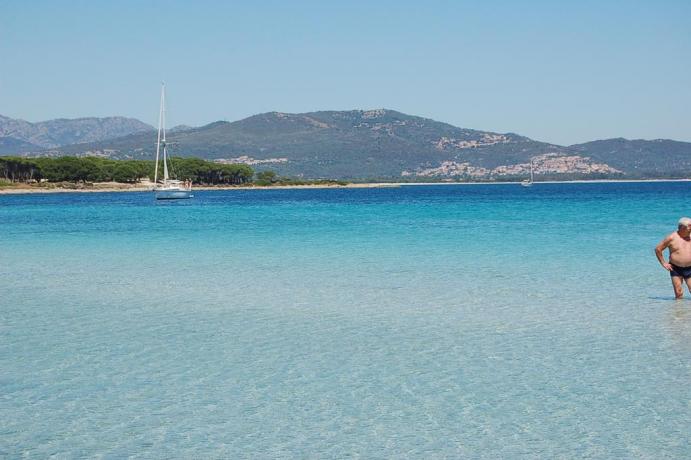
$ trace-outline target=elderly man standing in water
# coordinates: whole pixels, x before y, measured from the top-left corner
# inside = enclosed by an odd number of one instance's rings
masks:
[[[677,231],[672,233],[665,238],[656,246],[655,251],[658,260],[663,267],[670,272],[676,299],[681,299],[683,296],[683,281],[685,281],[688,289],[691,293],[691,218],[684,217],[679,220]],[[669,262],[665,261],[663,253],[664,249],[669,249]]]

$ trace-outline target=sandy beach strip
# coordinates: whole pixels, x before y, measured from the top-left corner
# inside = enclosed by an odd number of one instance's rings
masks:
[[[250,185],[194,186],[193,191],[234,190],[264,190],[287,189],[351,189],[374,188],[390,188],[412,186],[454,186],[477,185],[517,185],[521,182],[379,182],[375,183],[322,184],[282,185],[272,185],[268,186]],[[69,187],[55,186],[36,186],[21,184],[0,188],[0,195],[23,194],[79,193],[145,192],[151,191],[151,185],[110,183],[95,183],[90,185]],[[599,183],[644,183],[667,182],[691,182],[691,179],[629,179],[627,180],[583,180],[561,181],[546,181],[534,182],[534,185],[545,184],[569,184],[574,183],[578,184]]]
[[[19,194],[40,194],[63,193],[101,193],[124,192],[148,192],[152,190],[150,185],[132,184],[104,183],[94,183],[96,184],[79,187],[42,187],[23,184],[0,188],[0,195]],[[397,187],[403,184],[391,183],[353,183],[349,184],[314,184],[292,185],[275,185],[267,186],[249,185],[227,186],[194,186],[192,191],[211,190],[262,190],[285,189],[316,189],[339,188],[372,188]]]

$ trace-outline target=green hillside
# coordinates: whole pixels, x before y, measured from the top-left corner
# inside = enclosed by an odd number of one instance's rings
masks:
[[[691,143],[660,139],[654,140],[629,140],[621,138],[600,140],[572,146],[571,148],[580,153],[605,162],[614,167],[626,171],[628,176],[636,178],[674,177],[687,178],[691,177]]]
[[[261,114],[231,123],[218,121],[205,126],[171,131],[168,136],[173,154],[182,157],[197,157],[222,163],[244,163],[258,170],[273,170],[282,175],[308,178],[422,180],[515,180],[528,177],[531,159],[538,179],[677,177],[691,177],[691,144],[665,140],[651,141],[616,139],[598,141],[566,147],[541,142],[511,133],[505,134],[460,128],[444,123],[391,110],[326,111],[297,114],[274,112]],[[119,159],[152,159],[155,153],[156,131],[149,130],[107,140],[70,145],[26,153],[30,156],[96,156]]]
[[[232,123],[218,122],[198,128],[170,134],[169,140],[177,144],[173,148],[175,155],[200,157],[207,159],[236,159],[243,156],[267,162],[257,164],[257,169],[270,168],[284,174],[311,177],[363,178],[376,177],[400,178],[403,171],[436,166],[446,160],[466,161],[493,167],[508,161],[527,161],[533,153],[560,150],[555,147],[513,134],[502,134],[459,128],[451,125],[390,110],[330,112],[329,111],[301,114],[265,113]],[[156,134],[149,132],[97,143],[74,145],[58,149],[54,154],[97,154],[120,158],[150,158],[154,153]]]

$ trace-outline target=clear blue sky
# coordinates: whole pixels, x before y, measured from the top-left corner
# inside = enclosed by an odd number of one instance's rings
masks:
[[[605,137],[691,139],[691,0],[646,1],[342,1],[167,2],[32,1],[0,1],[0,114],[33,121],[64,117],[126,115],[156,124],[160,80],[168,84],[168,124],[200,125],[221,119],[231,121],[266,111],[299,112],[325,110],[388,108],[469,128],[516,133],[557,144],[571,144]]]

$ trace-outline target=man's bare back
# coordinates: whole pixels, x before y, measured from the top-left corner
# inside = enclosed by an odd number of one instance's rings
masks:
[[[680,219],[677,231],[670,234],[666,237],[656,246],[655,251],[659,263],[670,272],[676,299],[683,298],[683,288],[682,281],[685,280],[688,288],[691,292],[691,219],[687,218]],[[664,249],[669,249],[669,261],[664,260]]]

